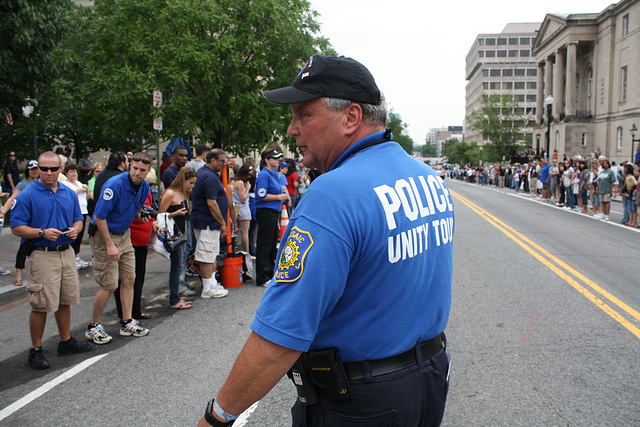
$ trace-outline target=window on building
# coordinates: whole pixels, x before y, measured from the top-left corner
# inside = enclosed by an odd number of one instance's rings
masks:
[[[488,77],[489,75],[489,71],[488,69],[484,69],[483,72],[483,77]]]
[[[512,90],[513,88],[513,82],[503,82],[502,85],[502,89],[505,90]]]
[[[524,102],[525,100],[525,95],[514,95],[514,97],[515,101],[520,102]]]
[[[529,68],[531,69],[527,69],[527,76],[533,77],[537,76],[537,69],[535,68]]]
[[[518,50],[509,50],[508,52],[508,56],[511,57],[518,57]]]
[[[520,45],[529,45],[530,43],[530,38],[520,38]]]
[[[558,150],[560,137],[560,132],[558,131],[556,131],[555,136],[555,150]]]
[[[484,51],[479,51],[479,57],[482,58],[484,57]]]
[[[515,72],[515,76],[525,76],[525,69],[517,69],[516,67]]]
[[[483,90],[487,90],[489,87],[489,83],[487,82],[483,82]]]
[[[517,37],[515,38],[509,38],[509,45],[518,45],[518,39]]]
[[[495,90],[500,89],[500,82],[490,82],[490,89],[494,89]]]
[[[500,45],[507,45],[507,38],[498,38],[497,40],[497,44]]]
[[[509,77],[513,76],[513,69],[503,69],[502,72],[502,76],[505,77]]]
[[[497,53],[497,57],[507,57],[507,51],[505,50],[498,50]]]
[[[485,39],[485,41],[486,45],[491,46],[491,45],[495,45],[496,43],[495,39],[493,38],[489,38]]]
[[[587,133],[582,133],[581,139],[581,143],[582,147],[586,147],[587,145]]]
[[[526,101],[529,102],[536,102],[536,95],[534,94],[529,94],[527,95],[526,96]]]
[[[627,14],[622,17],[622,37],[627,36],[629,33],[629,14]]]
[[[489,51],[485,51],[485,56],[488,57],[495,57],[496,55],[495,56],[495,51],[491,50],[487,50]]]
[[[530,57],[530,50],[526,49],[528,50],[520,50],[520,57]]]
[[[617,144],[617,149],[622,149],[623,139],[623,129],[622,127],[618,127],[617,130],[616,138]]]
[[[593,111],[592,106],[593,108],[593,71],[591,67],[589,67],[586,74],[586,87],[587,105],[587,109],[588,113]]]
[[[536,89],[537,87],[537,82],[533,81],[535,82],[526,82],[526,88],[529,89]]]
[[[517,82],[515,82],[515,84],[514,88],[518,90],[519,89],[525,89],[525,82],[521,81]]]
[[[499,69],[491,69],[490,72],[490,76],[495,77],[499,77],[501,74],[501,70]]]
[[[628,70],[627,66],[625,66],[621,68],[621,75],[620,79],[621,83],[620,92],[620,102],[623,103],[627,101],[627,79],[628,75],[627,70]]]
[[[478,41],[480,46],[484,46],[485,42],[484,38],[480,38]]]

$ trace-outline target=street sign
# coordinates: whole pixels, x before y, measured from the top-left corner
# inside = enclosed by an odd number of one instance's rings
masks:
[[[153,129],[156,130],[161,131],[163,128],[162,118],[160,117],[156,117],[158,118],[154,118],[153,125]]]
[[[153,106],[156,107],[161,107],[162,103],[162,91],[157,89],[153,91]]]

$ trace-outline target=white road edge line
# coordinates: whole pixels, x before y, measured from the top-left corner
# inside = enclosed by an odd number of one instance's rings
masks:
[[[248,408],[241,414],[239,416],[234,423],[234,426],[236,426],[240,427],[245,425],[248,421],[250,415],[254,412],[258,405],[260,401],[257,401],[252,405]]]
[[[6,418],[33,401],[46,393],[58,385],[79,373],[98,361],[110,353],[106,353],[86,360],[35,390],[31,392],[22,398],[10,405],[0,411],[0,421]]]

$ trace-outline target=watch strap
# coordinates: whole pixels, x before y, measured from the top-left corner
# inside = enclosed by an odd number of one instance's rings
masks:
[[[235,419],[228,421],[223,421],[225,422],[219,420],[213,416],[212,411],[214,407],[214,403],[215,399],[208,402],[206,410],[204,416],[206,422],[212,426],[216,427],[227,426],[231,426],[235,423]],[[218,408],[220,407],[216,405]]]

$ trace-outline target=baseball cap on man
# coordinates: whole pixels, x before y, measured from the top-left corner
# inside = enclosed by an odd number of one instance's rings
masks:
[[[266,98],[273,102],[281,104],[289,104],[306,101],[322,97],[338,98],[368,104],[379,105],[381,101],[381,95],[372,75],[366,67],[354,59],[342,56],[338,57],[315,55],[309,59],[291,86],[268,91],[263,93]]]
[[[27,169],[29,170],[34,169],[38,167],[38,162],[35,160],[30,160],[27,165]]]

